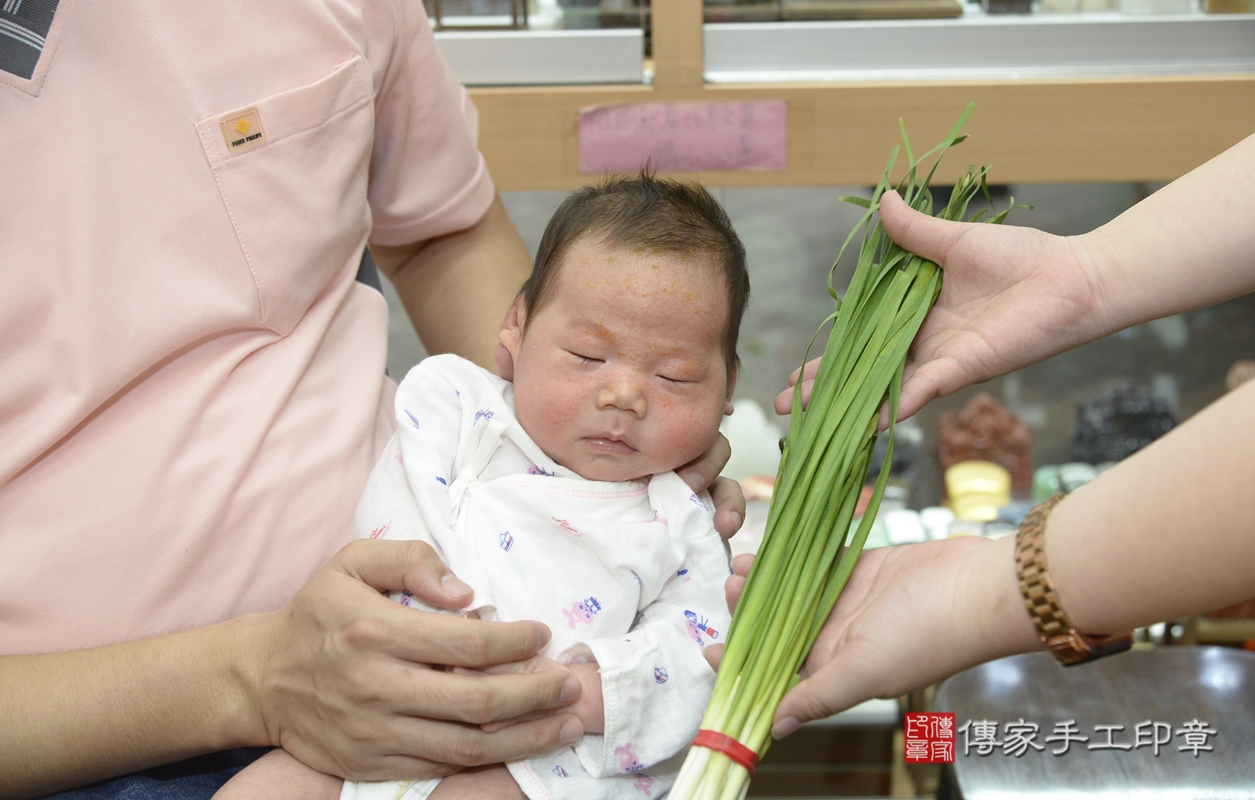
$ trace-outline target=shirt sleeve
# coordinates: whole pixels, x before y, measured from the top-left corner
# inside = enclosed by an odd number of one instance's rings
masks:
[[[393,0],[391,54],[377,87],[375,102],[375,139],[372,153],[368,197],[373,218],[372,243],[398,246],[469,228],[483,216],[496,193],[477,144],[478,118],[474,105],[436,45],[422,4],[413,0]]]
[[[586,643],[590,655],[597,661],[601,677],[605,724],[603,736],[585,736],[575,748],[585,769],[596,778],[638,772],[673,757],[690,744],[697,731],[714,687],[715,674],[702,655],[704,646],[722,641],[731,618],[725,602],[724,582],[731,573],[727,547],[714,529],[710,497],[693,495],[677,476],[666,494],[681,501],[654,505],[664,511],[675,535],[684,536],[686,554],[683,567],[667,580],[657,598],[642,610],[628,636],[592,640]],[[665,476],[656,476],[649,492],[655,495],[655,483]]]

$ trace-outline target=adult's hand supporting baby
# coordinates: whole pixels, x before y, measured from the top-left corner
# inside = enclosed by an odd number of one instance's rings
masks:
[[[383,592],[406,590],[430,605],[454,610],[465,606],[473,595],[425,543],[361,540],[345,547],[281,610],[260,616],[249,639],[246,680],[264,730],[257,738],[283,747],[306,764],[329,774],[358,779],[441,777],[468,766],[501,762],[548,751],[577,739],[584,731],[575,715],[558,714],[486,734],[479,725],[572,704],[580,695],[579,680],[559,672],[468,676],[429,667],[434,664],[475,669],[532,658],[550,638],[548,628],[537,622],[494,623],[420,611],[392,602]]]
[[[491,722],[481,726],[484,731],[493,732],[504,729],[508,726],[548,716],[563,714],[573,714],[578,718],[586,734],[604,734],[604,703],[599,666],[596,662],[577,662],[567,665],[543,656],[537,656],[528,660],[495,666],[481,671],[457,670],[466,674],[520,674],[544,671],[553,671],[572,676],[581,682],[582,690],[577,701],[568,706],[555,709],[530,712],[514,719]]]
[[[423,612],[394,603],[382,593],[405,588],[434,607],[461,608],[471,595],[424,543],[364,540],[347,545],[282,609],[176,633],[72,652],[0,656],[0,717],[12,724],[0,725],[0,797],[33,797],[208,752],[253,745],[282,745],[313,768],[354,778],[446,775],[466,765],[494,763],[549,751],[583,734],[574,715],[551,716],[488,735],[478,725],[543,709],[563,708],[579,698],[580,682],[559,673],[466,677],[429,668],[430,663],[482,668],[535,656],[550,635],[540,622],[488,623]]]
[[[695,460],[677,469],[677,473],[696,493],[708,489],[715,505],[714,524],[717,532],[725,539],[731,538],[740,528],[744,520],[746,505],[745,498],[738,481],[718,475],[731,457],[731,445],[723,434],[719,434],[712,446]]]

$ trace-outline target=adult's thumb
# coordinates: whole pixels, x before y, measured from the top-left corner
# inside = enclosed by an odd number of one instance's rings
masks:
[[[778,739],[789,735],[805,722],[825,718],[851,707],[865,698],[858,696],[858,689],[850,683],[848,674],[843,680],[833,661],[799,683],[787,693],[778,708],[773,721],[772,736]]]
[[[963,224],[946,220],[941,220],[914,210],[894,191],[884,192],[880,200],[880,212],[881,222],[886,232],[899,245],[910,252],[944,266],[945,257],[962,233]]]
[[[473,600],[473,589],[451,572],[429,544],[418,541],[360,540],[345,546],[336,557],[346,572],[379,591],[406,591],[433,607],[455,610],[465,607]]]

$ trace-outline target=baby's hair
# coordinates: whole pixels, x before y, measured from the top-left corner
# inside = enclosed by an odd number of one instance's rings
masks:
[[[557,210],[542,235],[533,272],[521,289],[527,318],[532,318],[550,300],[559,264],[575,243],[588,236],[597,236],[608,247],[626,249],[644,248],[650,251],[685,256],[709,256],[722,268],[728,284],[729,313],[724,333],[724,360],[730,375],[739,363],[736,349],[741,321],[749,299],[750,288],[744,247],[719,203],[700,184],[657,178],[647,166],[638,175],[611,177],[570,194]]]

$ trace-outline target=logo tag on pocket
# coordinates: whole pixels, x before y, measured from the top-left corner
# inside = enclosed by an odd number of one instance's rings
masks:
[[[256,109],[250,109],[242,113],[231,116],[221,121],[220,125],[229,151],[234,152],[254,147],[265,142],[266,138],[261,119]]]

